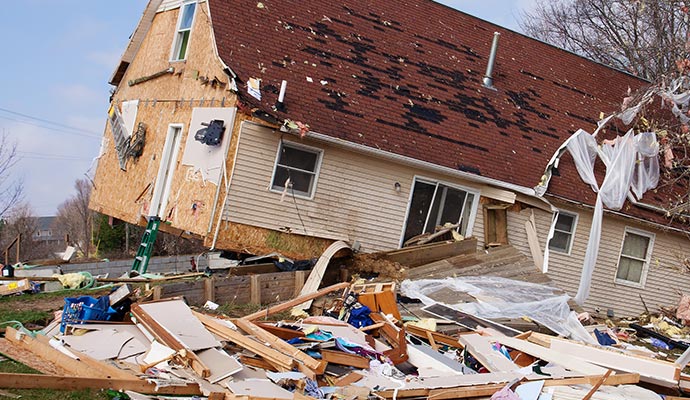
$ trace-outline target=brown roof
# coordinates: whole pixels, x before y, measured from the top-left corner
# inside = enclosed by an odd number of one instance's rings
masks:
[[[601,113],[608,114],[617,111],[629,87],[634,90],[647,84],[639,79],[429,0],[324,0],[302,1],[276,0],[209,0],[211,16],[220,58],[236,73],[241,86],[250,78],[261,78],[262,101],[258,101],[247,94],[246,86],[239,87],[243,101],[281,118],[288,118],[308,124],[313,131],[363,145],[526,187],[537,185],[552,154],[577,128],[593,131]],[[580,180],[569,156],[565,156],[549,191],[567,199],[593,204],[596,195]],[[494,31],[501,33],[494,71],[494,90],[482,86]],[[288,81],[284,113],[272,111],[282,80]]]

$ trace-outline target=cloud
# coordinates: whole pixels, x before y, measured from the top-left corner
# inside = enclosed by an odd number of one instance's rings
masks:
[[[53,86],[50,90],[53,95],[60,100],[61,107],[90,107],[94,104],[107,103],[107,94],[91,86],[79,83],[66,83]]]

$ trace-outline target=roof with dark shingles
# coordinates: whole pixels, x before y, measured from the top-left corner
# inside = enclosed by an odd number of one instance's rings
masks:
[[[537,185],[552,154],[577,129],[594,130],[600,115],[616,112],[628,90],[643,87],[647,82],[429,0],[376,1],[332,0],[296,1],[284,0],[209,0],[213,29],[220,57],[236,74],[242,86],[250,78],[261,78],[262,101],[247,95],[246,86],[240,88],[243,101],[282,118],[288,118],[310,125],[310,130],[363,145],[526,187]],[[566,155],[561,163],[559,176],[553,178],[549,191],[564,198],[594,205],[596,195],[580,179],[570,157]],[[494,71],[494,90],[482,86],[494,31],[501,32]],[[270,111],[277,99],[282,79],[288,82],[283,113]],[[663,222],[658,215],[638,210],[628,212]]]

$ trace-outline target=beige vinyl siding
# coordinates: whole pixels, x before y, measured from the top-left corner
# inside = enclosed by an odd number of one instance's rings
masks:
[[[251,123],[246,123],[242,126],[238,154],[228,196],[224,207],[223,220],[275,230],[284,230],[286,226],[293,233],[332,239],[341,239],[353,243],[356,239],[361,245],[361,250],[367,252],[398,248],[406,216],[411,187],[416,176],[439,180],[466,187],[479,193],[481,189],[435,174],[429,173],[334,146],[305,139],[301,140],[291,135],[284,135],[284,140],[322,150],[323,154],[313,199],[293,198],[287,194],[281,203],[281,194],[269,190],[281,134],[271,129]],[[401,184],[401,192],[395,192],[395,181]],[[483,233],[474,225],[474,235]],[[475,220],[481,219],[480,213]]]
[[[644,307],[640,299],[640,294],[652,313],[661,305],[675,306],[679,299],[676,291],[690,292],[690,275],[679,272],[681,254],[690,254],[690,242],[684,235],[668,232],[663,232],[649,225],[644,225],[615,216],[605,214],[603,224],[601,242],[597,262],[594,270],[590,295],[584,305],[585,310],[592,312],[599,308],[601,314],[605,315],[608,309],[613,310],[616,316],[634,316],[644,312]],[[570,255],[551,251],[548,275],[557,286],[565,290],[572,296],[576,295],[579,284],[582,266],[590,230],[592,214],[590,210],[567,208],[562,208],[566,211],[579,214],[578,221]],[[650,264],[645,283],[642,288],[615,283],[618,260],[626,226],[655,235]],[[539,229],[540,239],[549,231],[545,229]]]

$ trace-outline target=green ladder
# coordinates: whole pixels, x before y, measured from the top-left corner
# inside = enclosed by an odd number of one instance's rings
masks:
[[[136,254],[129,276],[132,277],[146,273],[149,260],[161,221],[159,217],[151,216],[149,219],[146,229],[143,234],[141,243]]]

